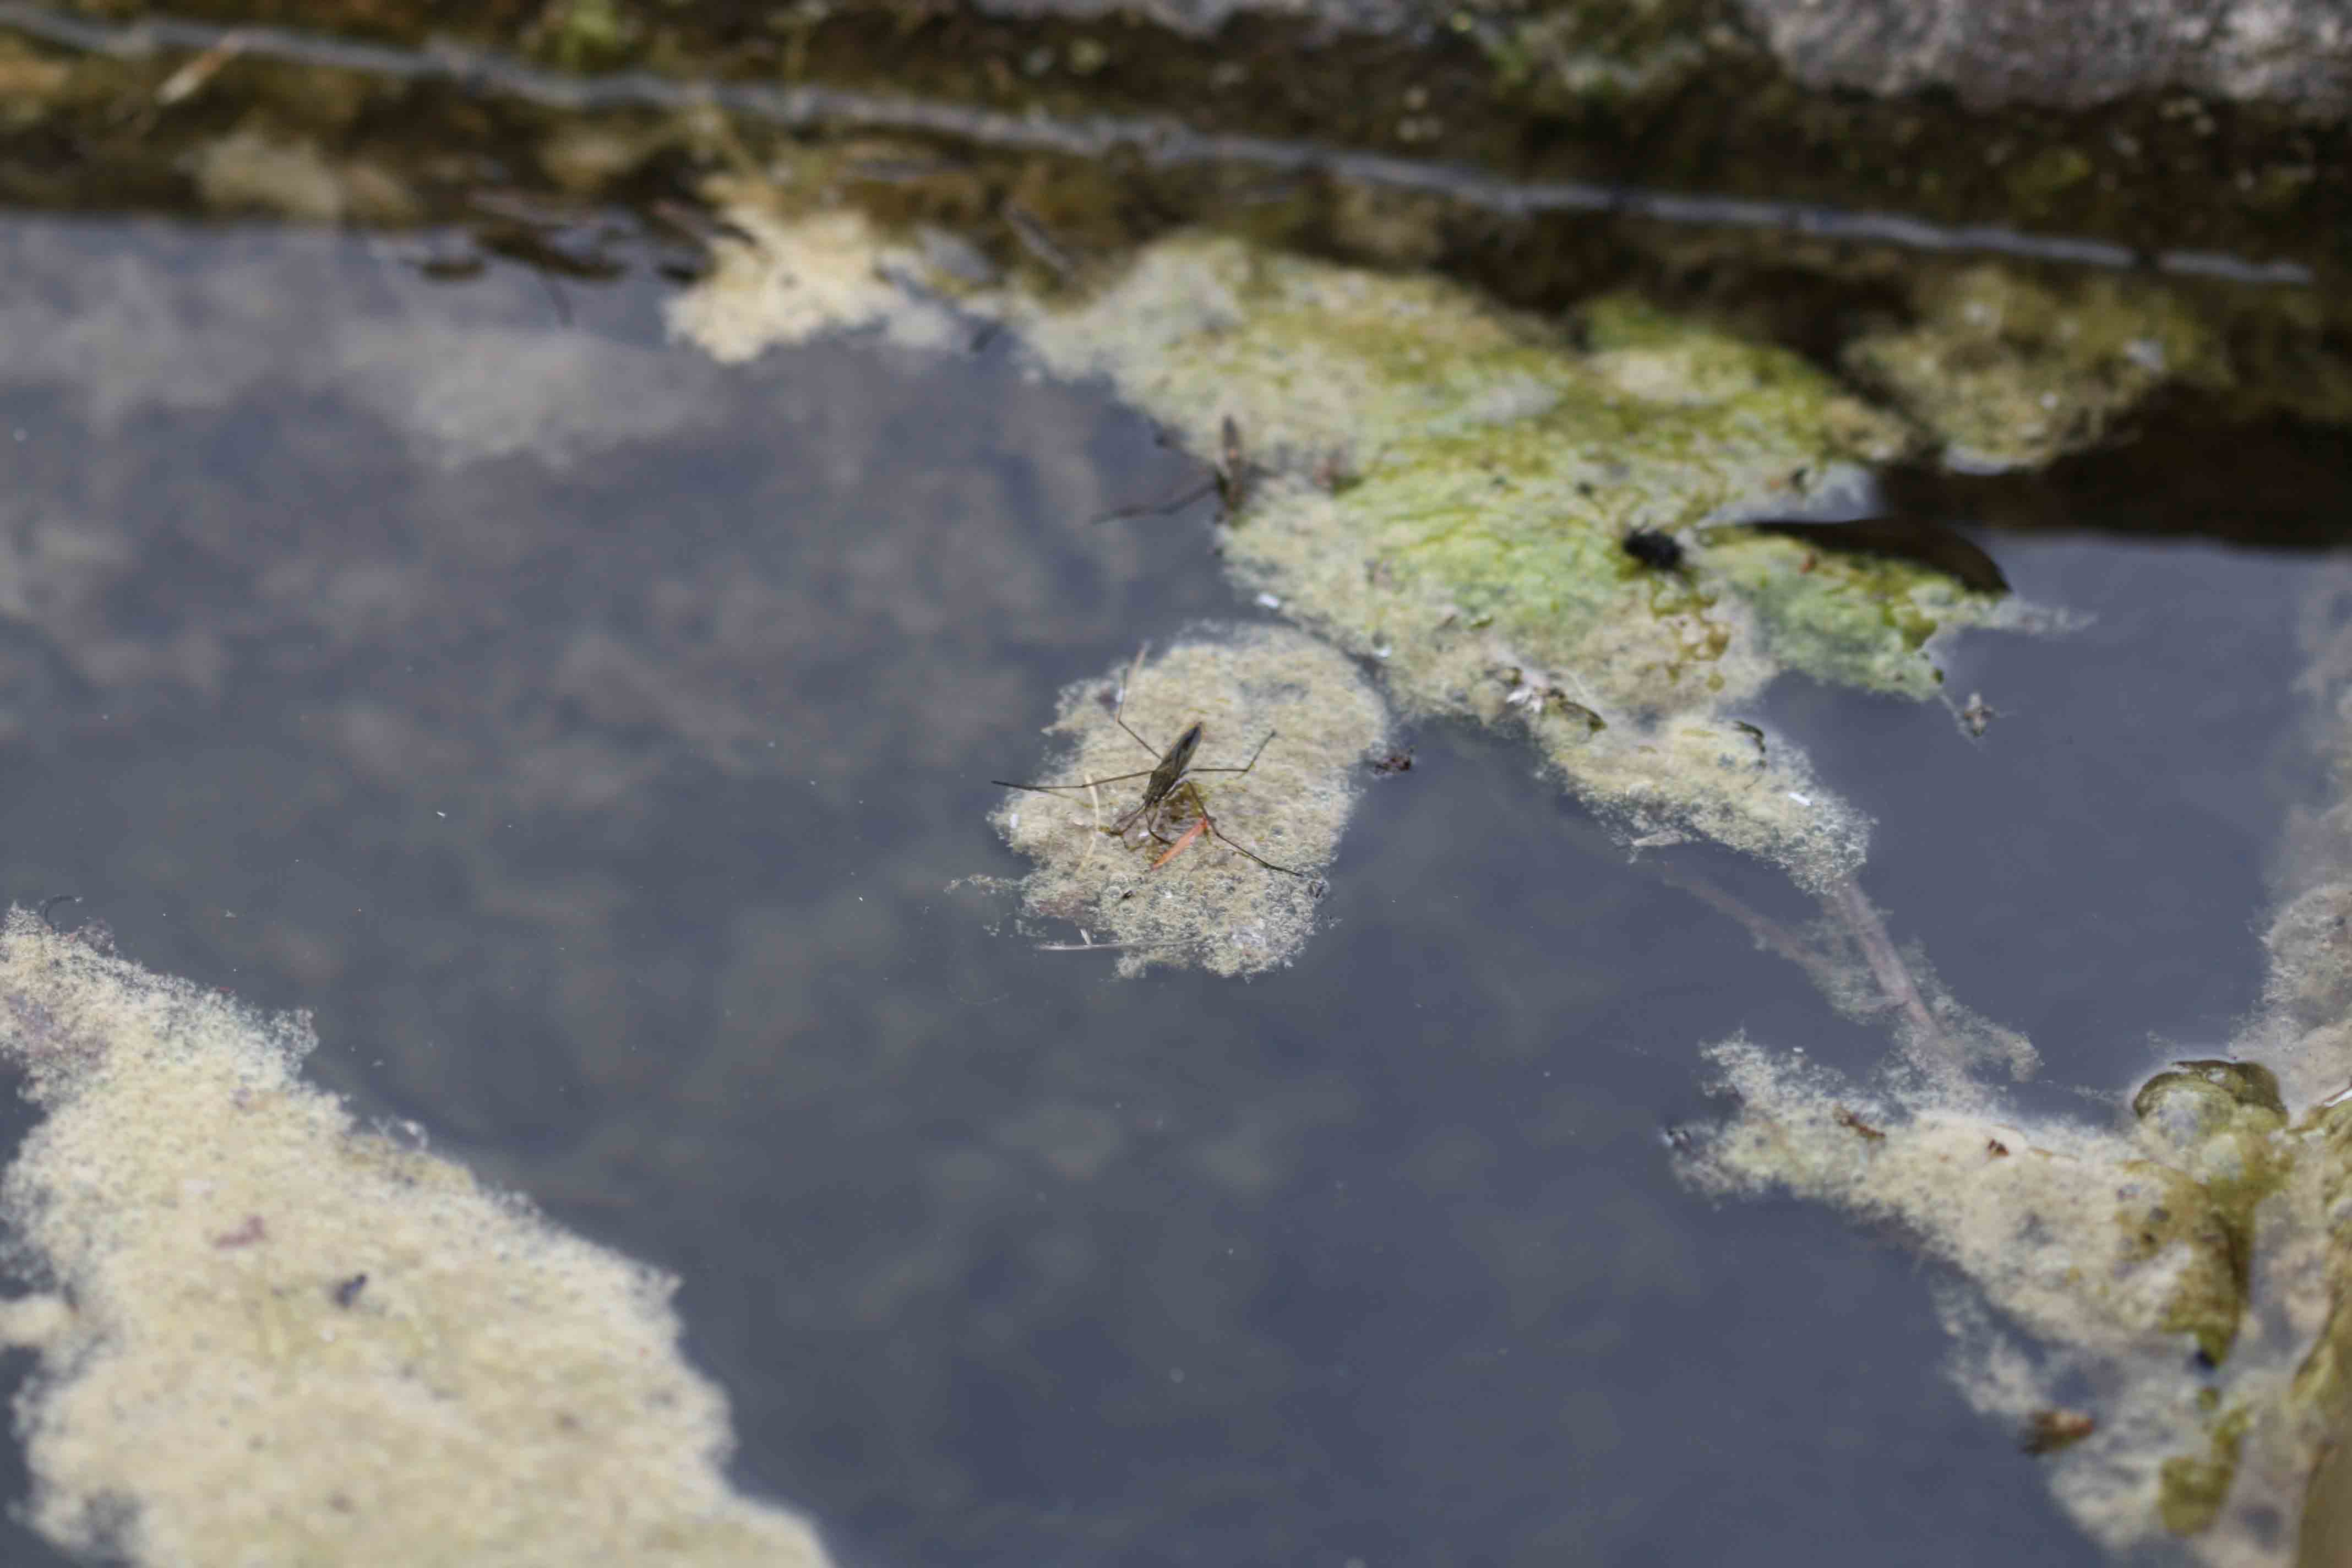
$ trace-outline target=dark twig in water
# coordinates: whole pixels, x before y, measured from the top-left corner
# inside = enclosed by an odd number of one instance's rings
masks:
[[[1923,1046],[1948,1051],[1946,1034],[1916,984],[1877,912],[1851,878],[1843,879],[1822,900],[1832,920],[1848,933],[1862,954],[1887,1004],[1899,1009],[1916,1031]],[[1740,923],[1762,947],[1801,967],[1825,994],[1835,997],[1844,988],[1839,964],[1774,921],[1750,908],[1696,872],[1662,864],[1658,875]]]

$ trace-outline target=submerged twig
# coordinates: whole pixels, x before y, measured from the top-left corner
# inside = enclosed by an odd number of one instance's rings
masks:
[[[1853,937],[1886,1000],[1900,1009],[1919,1032],[1923,1042],[1942,1048],[1947,1045],[1942,1030],[1912,978],[1874,907],[1850,876],[1841,877],[1822,900],[1829,911]]]
[[[1662,879],[1679,888],[1745,927],[1759,945],[1802,968],[1825,994],[1835,994],[1839,980],[1838,968],[1832,959],[1815,949],[1778,922],[1754,910],[1696,872],[1660,863],[1657,871]]]

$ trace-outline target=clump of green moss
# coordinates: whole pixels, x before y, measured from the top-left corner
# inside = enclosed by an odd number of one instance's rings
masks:
[[[2282,1132],[2287,1123],[2275,1076],[2259,1063],[2209,1059],[2184,1061],[2149,1079],[2136,1094],[2132,1105],[2146,1143],[2160,1152],[2169,1166],[2194,1181],[2210,1211],[2210,1223],[2222,1226],[2223,1255],[2232,1263],[2226,1290],[2216,1280],[2194,1298],[2185,1289],[2173,1324],[2196,1333],[2208,1357],[2219,1363],[2233,1342],[2247,1285],[2247,1260],[2252,1253],[2255,1207],[2280,1186],[2293,1160]]]
[[[526,47],[551,65],[572,70],[593,70],[612,68],[629,61],[644,29],[638,20],[620,0],[551,0],[525,36]]]
[[[2210,383],[2220,374],[2220,355],[2209,328],[2178,294],[2166,287],[2100,275],[2048,284],[2014,267],[1989,263],[1956,271],[1926,270],[1916,293],[1916,320],[1904,327],[1864,335],[1849,344],[1843,360],[1850,373],[1885,394],[1935,438],[1946,465],[1969,472],[2036,468],[2063,454],[2094,444],[2147,394],[2171,382]]]
[[[2178,1535],[2194,1535],[2210,1529],[2225,1504],[2237,1471],[2241,1450],[2251,1413],[2242,1405],[2213,1423],[2208,1452],[2176,1456],[2164,1461],[2159,1471],[2158,1513],[2165,1528]]]

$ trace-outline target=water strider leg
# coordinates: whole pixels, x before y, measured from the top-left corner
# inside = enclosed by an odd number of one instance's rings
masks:
[[[1270,861],[1246,847],[1233,839],[1214,824],[1196,786],[1187,780],[1184,786],[1209,835],[1267,869],[1309,882],[1314,880],[1307,873]]]

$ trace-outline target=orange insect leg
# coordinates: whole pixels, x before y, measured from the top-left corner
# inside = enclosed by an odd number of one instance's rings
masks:
[[[1196,838],[1202,837],[1209,828],[1210,819],[1204,815],[1195,820],[1164,853],[1155,860],[1148,869],[1157,870],[1171,860]]]

